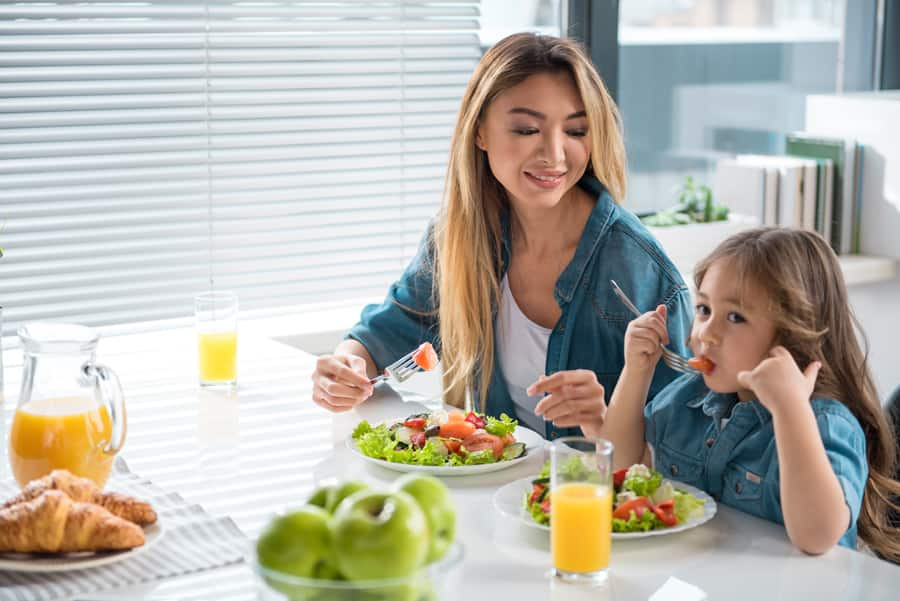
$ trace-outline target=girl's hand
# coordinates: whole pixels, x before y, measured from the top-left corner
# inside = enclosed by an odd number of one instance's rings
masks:
[[[796,406],[801,402],[808,403],[813,393],[816,381],[821,365],[818,361],[811,362],[802,373],[791,354],[782,346],[776,346],[770,352],[770,356],[761,361],[752,371],[743,371],[738,373],[737,378],[739,385],[753,392],[761,403],[774,415],[781,409]]]
[[[317,359],[316,368],[312,375],[313,385],[312,399],[317,404],[333,412],[342,412],[350,410],[364,401],[372,395],[374,388],[369,382],[367,371],[366,361],[361,357],[350,354],[323,355]]]
[[[530,395],[547,394],[536,406],[535,413],[544,417],[558,427],[581,427],[586,436],[596,436],[604,421],[606,413],[605,392],[603,386],[598,382],[595,372],[585,369],[559,371],[548,377],[543,375],[525,391]]]
[[[659,305],[655,311],[647,312],[630,322],[626,331],[624,343],[624,349],[625,365],[641,371],[652,371],[655,367],[662,354],[660,343],[669,344],[669,339],[666,326],[667,310],[665,305]]]

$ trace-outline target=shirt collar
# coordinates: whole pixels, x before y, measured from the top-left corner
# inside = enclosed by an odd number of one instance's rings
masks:
[[[686,406],[690,408],[698,408],[702,409],[703,413],[713,418],[718,424],[722,418],[730,416],[734,408],[739,402],[739,400],[736,393],[717,393],[708,390],[693,399],[687,401]],[[771,413],[756,399],[745,402],[751,406],[760,423],[764,425],[771,420]]]
[[[559,302],[570,302],[587,266],[599,246],[600,240],[611,222],[616,206],[611,196],[602,184],[592,175],[585,174],[578,183],[581,188],[598,199],[585,226],[573,258],[558,279],[555,289],[555,294]],[[509,211],[504,211],[500,217],[503,256],[503,272],[508,268],[510,252],[510,220]]]

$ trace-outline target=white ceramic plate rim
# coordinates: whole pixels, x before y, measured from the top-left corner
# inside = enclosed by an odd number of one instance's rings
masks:
[[[532,490],[532,481],[538,476],[532,476],[511,482],[499,488],[494,494],[492,498],[493,505],[498,512],[505,516],[520,520],[526,526],[549,532],[549,526],[536,523],[525,508],[523,501],[525,493]],[[674,527],[643,532],[625,533],[612,533],[612,538],[616,540],[624,540],[671,534],[693,528],[710,520],[715,514],[717,510],[716,502],[705,492],[687,484],[675,481],[671,481],[674,487],[678,490],[689,493],[704,501],[704,511],[703,515],[694,516],[685,522]]]
[[[45,573],[78,570],[100,566],[128,559],[144,552],[156,543],[162,537],[164,530],[162,525],[158,522],[144,528],[145,542],[142,546],[127,550],[96,553],[58,556],[30,556],[23,554],[8,554],[0,555],[0,571],[35,572],[41,572]]]
[[[366,456],[359,449],[351,435],[347,436],[347,445],[353,453],[365,460],[381,467],[398,472],[417,472],[440,476],[461,476],[488,473],[509,468],[525,460],[544,445],[545,441],[540,435],[529,429],[518,426],[513,434],[518,442],[524,442],[526,446],[526,453],[521,457],[511,460],[487,464],[455,466],[431,466],[397,463]]]

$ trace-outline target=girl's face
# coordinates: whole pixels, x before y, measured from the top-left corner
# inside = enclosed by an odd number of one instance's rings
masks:
[[[566,73],[539,73],[496,96],[486,110],[476,136],[476,145],[486,152],[492,173],[507,191],[512,202],[518,207],[553,208],[584,174],[590,155],[591,141],[584,107],[577,89],[570,75]]]
[[[775,344],[776,330],[766,311],[767,299],[764,290],[754,283],[747,281],[741,291],[727,258],[713,262],[706,273],[696,296],[695,315],[691,333],[690,346],[695,356],[706,356],[714,365],[712,370],[704,375],[705,384],[714,392],[727,393],[737,392],[740,400],[745,401],[753,398],[753,393],[738,386],[737,377],[738,372],[752,370],[764,359]]]

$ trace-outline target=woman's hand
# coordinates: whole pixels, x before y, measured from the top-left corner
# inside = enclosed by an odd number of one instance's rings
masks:
[[[557,372],[550,376],[542,376],[526,390],[529,395],[547,394],[536,406],[535,413],[543,416],[545,420],[551,420],[556,427],[570,427],[579,426],[587,437],[596,436],[603,423],[606,414],[605,391],[592,370],[578,369]]]
[[[814,361],[802,372],[791,354],[782,346],[776,346],[770,352],[770,356],[764,359],[751,371],[738,372],[737,378],[739,385],[753,392],[759,401],[774,415],[781,410],[809,402],[814,390],[821,363]]]
[[[666,326],[667,310],[665,305],[659,305],[655,311],[647,312],[631,321],[627,328],[624,341],[624,356],[626,365],[638,371],[646,371],[654,369],[662,353],[659,343],[666,344],[670,343]]]
[[[364,401],[372,395],[374,389],[368,378],[366,360],[359,356],[351,354],[337,354],[320,356],[316,363],[316,368],[312,375],[313,385],[312,399],[317,404],[333,412],[342,412],[350,410]]]

